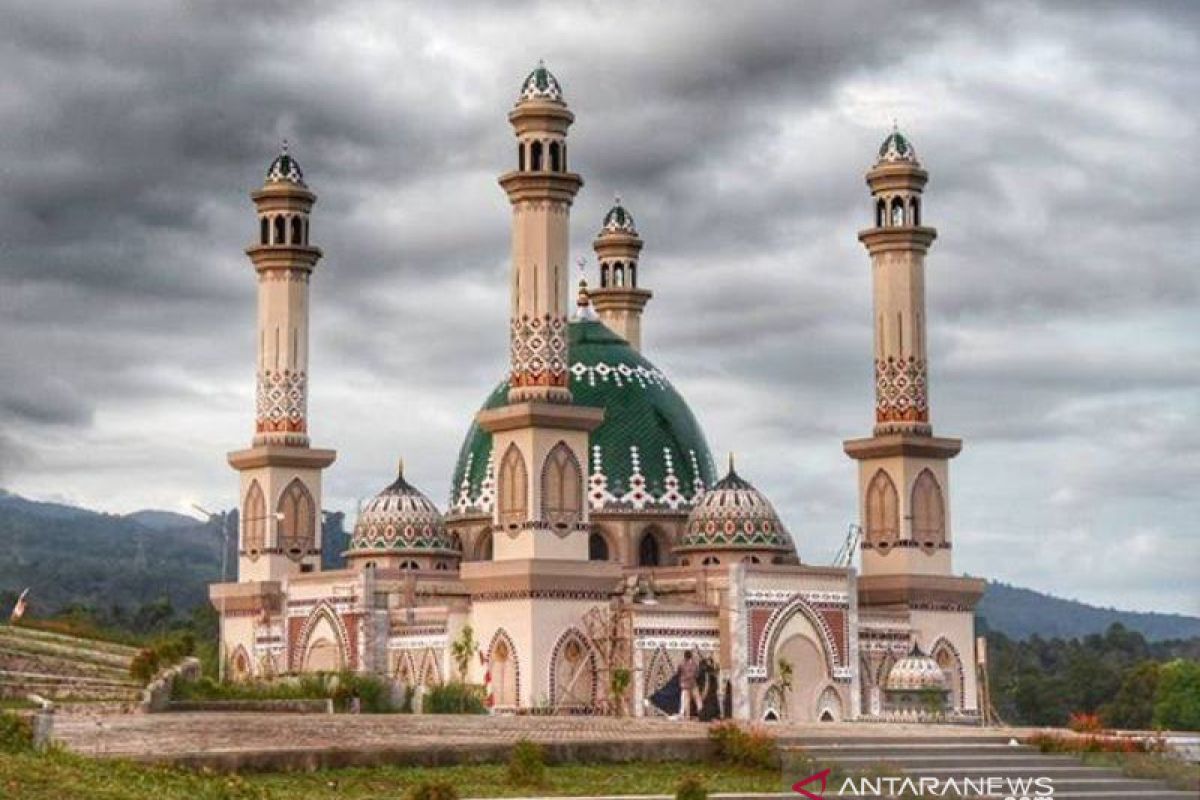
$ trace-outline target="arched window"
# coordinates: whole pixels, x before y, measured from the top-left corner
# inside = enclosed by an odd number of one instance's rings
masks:
[[[629,279],[629,284],[631,287],[636,288],[637,284],[636,262],[630,262],[628,275]]]
[[[618,261],[614,264],[613,273],[614,286],[619,287],[623,287],[625,283],[624,279],[625,275],[623,263]]]
[[[561,150],[561,163],[562,171],[567,171],[567,146],[565,142],[560,144]]]
[[[524,459],[516,445],[512,444],[502,460],[499,476],[499,519],[501,524],[514,529],[528,519],[527,495],[528,489],[528,478]]]
[[[886,203],[883,199],[879,199],[876,205],[876,227],[882,227],[885,225],[886,217]]]
[[[291,219],[291,244],[298,245],[302,243],[302,219],[298,216],[293,216]]]
[[[924,548],[935,548],[945,542],[945,517],[942,493],[936,479],[930,470],[925,469],[919,475],[914,484],[912,495],[913,539]]]
[[[305,485],[298,479],[294,479],[286,488],[280,498],[278,508],[280,514],[278,543],[280,548],[289,558],[298,561],[315,548],[315,505],[312,497]]]
[[[490,531],[485,531],[480,536],[475,546],[476,560],[485,561],[490,561],[493,557],[493,538]]]
[[[556,172],[560,172],[560,157],[559,144],[553,140],[548,147],[551,171]]]
[[[242,527],[243,533],[242,550],[252,558],[256,558],[265,545],[267,517],[265,499],[262,491],[257,481],[252,482],[246,494],[242,510]]]
[[[419,571],[419,564],[413,560],[405,560],[399,565],[399,569],[403,571]]]
[[[588,557],[590,561],[607,561],[609,558],[609,551],[608,544],[603,535],[593,531],[589,536],[588,543],[589,556]]]
[[[601,288],[607,288],[609,284],[609,265],[606,263],[601,263],[601,271],[600,282]]]
[[[886,472],[880,469],[871,480],[867,490],[865,514],[866,522],[866,542],[884,551],[896,541],[899,532],[898,495],[894,484]]]
[[[761,563],[759,557],[754,555],[743,557],[742,561],[752,564],[757,564]]]
[[[655,567],[660,566],[661,561],[659,544],[654,534],[650,532],[645,532],[642,537],[639,544],[639,566],[646,567]]]
[[[260,220],[260,244],[265,245],[269,244],[270,232],[270,224],[267,217],[262,217]]]
[[[561,441],[551,451],[547,457],[542,473],[542,491],[543,511],[545,519],[556,527],[564,529],[581,521],[583,484],[582,474],[578,463],[569,447]]]
[[[901,198],[897,197],[892,199],[891,204],[891,225],[895,227],[904,226],[904,204]]]
[[[283,216],[276,216],[274,219],[274,235],[273,244],[279,245],[285,243],[285,222]]]
[[[303,236],[302,243],[307,246],[309,242],[309,221],[306,217],[303,221]]]
[[[912,197],[909,202],[910,208],[910,212],[909,217],[912,225],[917,226],[921,225],[920,214],[920,202],[918,198]]]
[[[720,564],[720,560],[717,556],[710,556],[712,555],[703,557],[701,564],[704,566],[716,566]]]
[[[518,145],[518,171],[525,171],[525,144],[521,141]]]
[[[532,171],[542,171],[542,161],[543,149],[541,141],[534,141],[531,146],[531,167]]]

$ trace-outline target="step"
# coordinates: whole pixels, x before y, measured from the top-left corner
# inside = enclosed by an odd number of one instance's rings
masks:
[[[141,689],[140,685],[131,680],[114,680],[73,675],[65,675],[41,673],[19,672],[4,670],[0,670],[0,679],[5,683],[42,683]]]
[[[8,638],[54,642],[62,644],[74,644],[79,646],[96,650],[101,650],[132,658],[140,648],[135,646],[97,639],[92,639],[22,626],[15,626],[8,624],[0,624],[0,638]]]
[[[0,646],[9,651],[20,654],[53,656],[77,659],[92,663],[120,668],[128,668],[132,658],[110,652],[85,648],[74,645],[67,645],[56,642],[46,642],[0,637]]]
[[[37,667],[39,671],[58,674],[78,674],[109,675],[119,678],[128,678],[128,664],[119,665],[93,662],[71,656],[19,649],[0,643],[0,670],[31,671],[30,667]]]

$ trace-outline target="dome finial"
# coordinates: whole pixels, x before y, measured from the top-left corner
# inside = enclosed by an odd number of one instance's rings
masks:
[[[728,455],[728,472],[730,475],[735,474],[735,459],[734,452],[730,451]]]
[[[564,101],[562,89],[558,81],[546,66],[543,59],[539,59],[536,67],[527,77],[522,85],[517,102],[520,103],[527,100],[547,100],[560,103]]]
[[[596,318],[595,313],[591,306],[585,269],[587,263],[585,257],[581,256],[576,261],[579,273],[579,279],[576,303],[577,307],[575,319],[580,320],[592,320]]]
[[[295,184],[303,187],[305,184],[302,171],[297,161],[290,155],[288,139],[282,138],[279,152],[268,168],[266,178],[267,183],[278,183],[283,182]]]
[[[289,141],[285,136],[281,141],[281,154],[288,154],[289,150]]]
[[[404,461],[403,457],[398,458],[397,477],[403,478],[404,472]]]

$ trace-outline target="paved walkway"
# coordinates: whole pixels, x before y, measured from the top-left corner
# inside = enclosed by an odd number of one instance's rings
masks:
[[[652,719],[552,716],[539,717],[422,715],[314,715],[255,713],[167,713],[57,718],[53,736],[74,751],[89,755],[201,764],[199,757],[224,755],[240,761],[258,761],[257,756],[327,752],[377,754],[376,760],[451,751],[459,754],[445,760],[484,760],[508,749],[515,740],[527,739],[562,749],[563,755],[587,756],[589,746],[615,748],[626,757],[677,758],[706,745],[708,726],[700,723]],[[775,725],[770,730],[783,741],[791,738],[938,735],[956,738],[995,737],[999,731],[960,727],[825,723],[806,725]],[[313,766],[329,765],[327,757]],[[262,761],[265,768],[279,758]],[[416,758],[425,763],[443,759]]]

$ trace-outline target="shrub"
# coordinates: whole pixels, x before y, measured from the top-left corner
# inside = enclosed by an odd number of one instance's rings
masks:
[[[483,714],[487,712],[484,701],[483,687],[459,682],[451,682],[433,686],[423,700],[423,709],[424,713],[443,714]]]
[[[544,749],[539,745],[523,738],[516,743],[510,756],[507,767],[507,778],[510,785],[517,786],[542,786],[545,782],[545,768]]]
[[[694,776],[685,776],[678,782],[675,794],[676,800],[707,800],[708,796],[708,791],[703,782],[698,778]]]
[[[1178,659],[1161,666],[1155,695],[1154,714],[1154,724],[1164,729],[1195,731],[1200,730],[1200,662]]]
[[[388,713],[393,711],[390,687],[382,680],[375,677],[344,672],[339,674],[330,694],[337,708],[344,711],[349,710],[351,698],[355,696],[359,697],[361,710],[365,713]]]
[[[459,796],[458,792],[454,785],[445,781],[434,780],[421,782],[410,787],[405,793],[405,800],[458,800]]]
[[[1096,714],[1090,714],[1082,712],[1071,713],[1068,722],[1068,728],[1074,732],[1085,733],[1095,733],[1103,730],[1103,725],[1100,717]]]
[[[132,678],[140,683],[145,684],[150,682],[158,671],[160,660],[157,651],[151,648],[142,648],[131,661],[129,671]]]
[[[0,712],[0,752],[13,753],[29,751],[33,748],[33,736],[32,723],[28,718],[7,712]]]
[[[714,745],[716,760],[729,765],[757,768],[773,768],[778,762],[777,752],[774,738],[760,729],[745,730],[734,722],[725,722],[710,727],[709,738]]]

